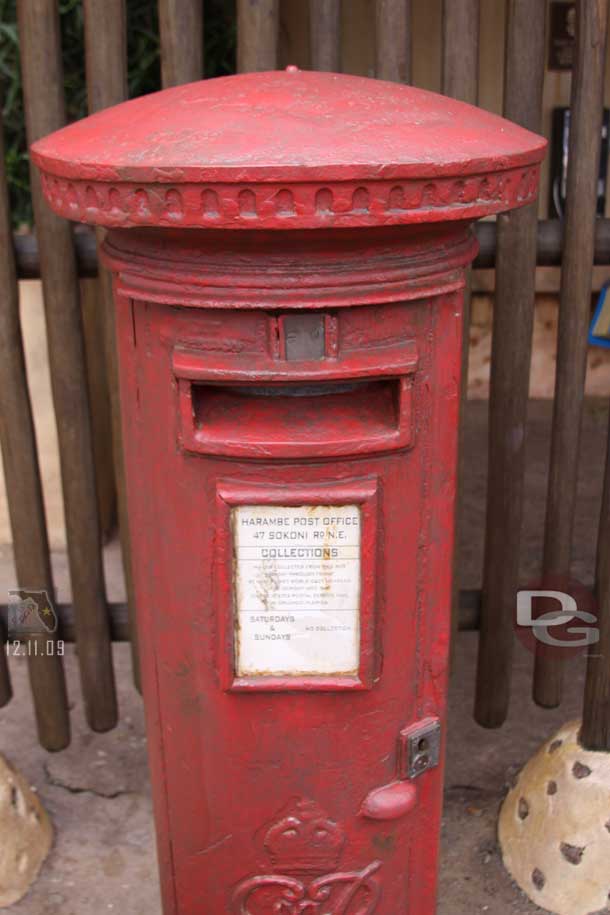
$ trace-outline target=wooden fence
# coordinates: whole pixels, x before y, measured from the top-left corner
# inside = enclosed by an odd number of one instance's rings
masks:
[[[512,663],[514,609],[520,556],[524,469],[524,443],[533,321],[535,264],[562,264],[557,375],[543,565],[548,578],[568,577],[575,505],[593,263],[610,263],[610,220],[595,219],[608,0],[581,0],[577,5],[578,33],[571,99],[572,122],[565,226],[551,219],[539,223],[535,205],[476,227],[482,249],[476,264],[496,268],[489,435],[489,480],[482,592],[462,592],[457,601],[462,628],[481,627],[475,717],[487,727],[501,726],[508,711]],[[98,276],[99,297],[110,299],[108,276],[98,272],[94,234],[77,233],[43,204],[37,173],[31,173],[36,236],[12,236],[5,171],[0,172],[0,428],[18,585],[54,593],[18,310],[18,278],[40,276],[43,283],[53,397],[58,431],[73,604],[59,606],[60,637],[76,641],[88,724],[97,731],[111,728],[118,720],[111,650],[112,639],[130,639],[133,615],[121,466],[112,308],[103,308],[105,355],[112,410],[119,513],[128,588],[128,605],[109,605],[105,596],[92,417],[88,394],[81,278]],[[19,28],[25,108],[29,143],[66,123],[57,0],[19,0]],[[547,3],[543,0],[507,0],[504,114],[536,132],[541,129]],[[84,0],[88,106],[93,112],[127,97],[125,0]],[[610,749],[610,458],[601,506],[597,578],[602,641],[588,661],[583,739],[588,748]],[[477,103],[480,0],[444,0],[442,24],[442,88],[446,94]],[[204,0],[159,0],[162,80],[166,87],[202,77]],[[30,653],[28,664],[40,741],[47,749],[60,749],[69,743],[69,720],[62,660],[55,655]],[[240,71],[275,69],[278,64],[279,0],[237,0],[237,66]],[[410,82],[413,41],[409,0],[376,0],[375,68],[379,78]],[[340,70],[341,0],[309,0],[311,68]],[[561,700],[562,666],[541,655],[536,660],[534,696],[542,706],[556,706]],[[0,652],[0,705],[11,699],[10,677],[5,655]],[[138,650],[133,639],[135,672]]]

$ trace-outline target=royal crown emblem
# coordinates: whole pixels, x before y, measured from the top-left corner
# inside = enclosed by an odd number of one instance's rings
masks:
[[[294,812],[281,819],[268,830],[264,844],[274,871],[290,874],[318,874],[334,870],[338,866],[345,841],[344,832],[338,824],[329,819],[318,805],[310,800],[296,803]]]
[[[234,915],[373,915],[380,897],[380,886],[374,876],[382,864],[376,860],[361,870],[345,871],[338,870],[346,839],[343,828],[329,817],[319,805],[309,800],[299,800],[267,830],[264,840],[264,847],[270,862],[270,873],[247,878],[238,885],[233,895],[232,908]]]

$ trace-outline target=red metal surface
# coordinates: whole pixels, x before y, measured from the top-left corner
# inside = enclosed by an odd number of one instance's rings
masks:
[[[45,174],[45,193],[57,212],[114,228],[105,243],[105,257],[115,276],[124,433],[142,664],[165,915],[384,915],[434,913],[443,766],[428,768],[423,749],[413,776],[404,750],[411,735],[445,720],[445,705],[464,269],[476,252],[467,220],[533,200],[545,141],[486,113],[410,88],[329,74],[253,74],[183,87],[99,114],[38,143],[33,154]],[[337,673],[238,671],[237,554],[233,520],[242,506],[354,509],[360,519],[359,661]]]
[[[161,740],[150,747],[164,776],[155,778],[157,804],[167,811],[167,827],[160,829],[160,845],[173,859],[162,871],[167,912],[194,915],[200,911],[270,913],[280,891],[275,878],[287,874],[266,852],[264,838],[291,803],[315,802],[346,839],[339,863],[323,857],[320,873],[309,870],[301,882],[335,874],[358,874],[374,864],[377,869],[369,879],[381,890],[376,913],[394,915],[396,908],[429,915],[433,912],[442,779],[440,767],[419,778],[417,805],[399,818],[375,819],[360,813],[369,793],[398,779],[398,734],[411,722],[430,716],[444,717],[446,656],[449,636],[450,567],[458,384],[461,292],[401,305],[402,336],[419,344],[419,367],[413,378],[413,448],[364,457],[311,457],[303,461],[227,459],[181,451],[178,385],[170,365],[175,344],[192,347],[209,314],[119,298],[125,415],[133,528],[137,531],[136,564],[149,702],[150,729]],[[232,679],[231,551],[224,493],[249,488],[241,498],[252,503],[340,504],[349,488],[373,484],[378,492],[374,539],[363,537],[362,568],[375,600],[362,602],[364,626],[370,604],[373,675],[371,688],[355,689],[353,678],[319,678],[317,682],[258,682],[256,690]],[[240,901],[244,880],[268,880],[242,908],[228,908],[234,893]],[[256,345],[246,332],[241,342],[244,362],[255,352],[273,362],[263,334]],[[223,340],[220,321],[217,339],[202,335],[198,342],[217,354]],[[360,306],[360,322],[381,317],[377,306]],[[339,352],[342,338],[341,320],[354,317],[350,308],[339,313]],[[256,398],[252,398],[251,422],[257,422]],[[375,347],[362,337],[362,353]],[[242,417],[241,429],[246,436],[248,417]]]
[[[43,173],[44,190],[54,210],[69,218],[111,226],[193,226],[282,229],[387,225],[474,218],[532,202],[537,192],[539,164],[546,144],[543,139],[488,112],[419,89],[352,76],[291,70],[283,73],[256,73],[189,84],[140,98],[96,114],[34,144],[31,154]]]

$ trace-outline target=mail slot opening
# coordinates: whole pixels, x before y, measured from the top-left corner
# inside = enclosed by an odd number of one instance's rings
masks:
[[[302,382],[254,385],[185,382],[190,392],[190,428],[183,437],[186,446],[209,453],[238,453],[252,457],[290,457],[336,455],[344,453],[359,453],[403,447],[408,443],[410,428],[410,385],[404,377],[368,381],[348,380],[319,383]]]
[[[242,396],[253,397],[318,397],[330,394],[338,394],[351,392],[359,390],[366,396],[366,389],[385,382],[356,380],[343,382],[335,381],[331,382],[315,383],[300,382],[288,384],[281,384],[255,385],[243,384],[227,385],[209,384],[208,387],[221,387],[225,390]]]

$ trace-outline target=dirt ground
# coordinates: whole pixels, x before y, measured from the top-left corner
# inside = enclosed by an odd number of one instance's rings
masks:
[[[91,734],[85,727],[73,647],[68,648],[67,667],[72,708],[73,740],[70,749],[52,756],[37,747],[24,659],[11,660],[15,698],[0,714],[0,750],[10,757],[38,790],[57,827],[55,846],[36,884],[24,900],[9,910],[16,915],[97,915],[112,911],[125,915],[156,915],[160,912],[142,706],[132,683],[128,646],[114,647],[122,719],[117,729],[105,735]],[[540,911],[517,889],[503,869],[496,840],[497,814],[509,777],[523,765],[541,743],[561,724],[579,715],[583,681],[583,664],[576,660],[567,671],[565,706],[551,713],[538,709],[530,700],[532,658],[522,646],[517,648],[511,715],[504,729],[491,732],[479,728],[472,719],[477,634],[463,632],[459,637],[451,684],[448,754],[438,915],[470,915],[480,912],[521,915]],[[482,560],[486,455],[486,403],[477,400],[468,404],[465,431],[463,503],[459,533],[460,578],[463,587],[479,587]],[[586,407],[578,512],[575,522],[574,572],[582,581],[591,582],[606,434],[607,402],[589,400]],[[524,581],[535,577],[541,552],[551,409],[549,401],[531,403],[528,441],[523,562]],[[111,544],[105,555],[110,600],[121,599],[122,586],[117,545]],[[0,548],[0,590],[5,593],[14,583],[10,547]],[[60,601],[68,599],[66,556],[60,552],[53,556]]]

